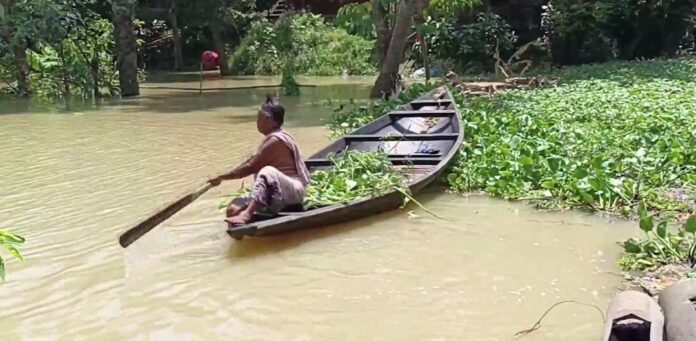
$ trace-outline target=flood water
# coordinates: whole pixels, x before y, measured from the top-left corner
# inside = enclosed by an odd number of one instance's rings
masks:
[[[0,229],[9,229],[26,237],[25,264],[6,258],[8,277],[0,286],[0,339],[257,340],[426,340],[513,340],[516,332],[531,327],[547,308],[559,300],[578,300],[605,309],[612,293],[620,284],[616,263],[619,247],[614,243],[633,234],[634,225],[580,213],[544,213],[525,206],[478,196],[464,198],[433,188],[418,199],[449,221],[441,221],[414,207],[334,227],[304,231],[280,237],[235,241],[228,237],[218,207],[223,195],[236,191],[241,182],[231,182],[213,190],[125,250],[116,242],[120,234],[159,208],[198,187],[206,178],[235,165],[253,152],[261,138],[255,128],[255,111],[269,89],[195,92],[168,87],[198,87],[195,77],[186,76],[144,88],[142,97],[96,108],[84,107],[69,113],[53,113],[41,106],[19,101],[0,103],[0,204]],[[323,126],[328,110],[319,105],[323,99],[365,97],[370,89],[365,79],[300,79],[300,83],[321,84],[320,88],[303,88],[302,98],[281,98],[288,110],[287,129],[295,135],[307,156],[326,144],[328,132]],[[597,340],[602,332],[602,316],[592,308],[567,303],[550,312],[539,329],[523,340]],[[277,78],[257,78],[206,82],[206,88],[279,83]]]

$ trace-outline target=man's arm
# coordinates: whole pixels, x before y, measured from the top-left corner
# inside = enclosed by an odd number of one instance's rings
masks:
[[[256,173],[262,168],[270,162],[269,158],[269,151],[278,146],[278,144],[282,142],[275,138],[271,138],[263,144],[257,154],[254,155],[238,166],[230,172],[222,175],[216,179],[210,180],[214,185],[218,185],[214,181],[230,180],[243,178]]]

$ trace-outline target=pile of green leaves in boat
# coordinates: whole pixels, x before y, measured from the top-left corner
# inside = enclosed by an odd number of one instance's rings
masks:
[[[319,170],[312,172],[304,204],[307,209],[351,202],[360,199],[379,196],[392,191],[401,192],[404,197],[404,205],[411,201],[427,211],[423,206],[412,198],[409,191],[406,177],[404,173],[394,169],[385,152],[363,152],[351,150],[346,150],[336,154],[328,155],[334,166],[326,170]],[[250,195],[251,189],[245,187],[230,197],[241,197]],[[220,204],[220,209],[224,209],[229,203],[229,199]]]

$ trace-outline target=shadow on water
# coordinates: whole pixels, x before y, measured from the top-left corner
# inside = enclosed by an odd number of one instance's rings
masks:
[[[246,238],[241,241],[232,242],[227,254],[230,261],[235,262],[253,259],[257,257],[293,249],[308,243],[330,238],[337,238],[359,229],[366,229],[392,219],[401,219],[412,210],[419,210],[415,204],[411,203],[405,208],[391,211],[338,225],[319,227],[280,234],[272,236]],[[428,209],[437,212],[430,203],[437,199],[438,195],[444,195],[445,188],[436,184],[429,187],[421,192],[416,199]],[[455,221],[454,217],[445,217],[450,221]],[[423,216],[428,216],[426,212],[419,212]]]
[[[399,214],[407,214],[403,211],[393,211],[339,225],[327,226],[263,237],[246,238],[241,241],[234,241],[228,251],[228,258],[233,262],[237,262],[246,260],[250,260],[257,257],[280,252],[296,248],[304,244],[318,241],[323,239],[334,238],[344,235],[358,229],[368,228],[382,221],[395,218]]]

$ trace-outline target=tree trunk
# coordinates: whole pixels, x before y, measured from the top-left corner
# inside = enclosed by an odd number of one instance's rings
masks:
[[[371,92],[371,97],[376,98],[388,96],[394,91],[399,70],[399,66],[402,61],[407,40],[410,33],[411,25],[414,12],[414,0],[402,0],[398,10],[388,50],[380,69],[380,73]]]
[[[183,55],[181,41],[181,33],[180,29],[178,25],[178,9],[176,3],[172,2],[170,13],[170,18],[172,27],[173,35],[174,59],[174,69],[179,72],[183,67]]]
[[[426,83],[430,80],[431,76],[431,72],[429,63],[428,52],[428,47],[426,38],[424,35],[418,34],[417,39],[421,48],[422,52],[423,66],[425,70]],[[425,22],[424,12],[428,8],[430,4],[430,0],[416,0],[415,9],[414,21],[416,26],[422,26]]]
[[[113,0],[112,4],[114,32],[117,54],[117,65],[119,72],[120,90],[123,97],[135,96],[139,95],[138,73],[137,62],[137,47],[135,35],[135,26],[133,21],[134,13],[134,2],[131,0]]]
[[[21,96],[28,96],[30,93],[28,81],[30,70],[27,59],[26,50],[26,45],[23,40],[22,42],[17,42],[13,48],[13,52],[15,59],[15,63],[17,70],[17,93]]]
[[[94,90],[93,88],[93,93],[95,101],[97,101],[101,98],[100,87],[99,79],[100,75],[99,70],[99,61],[97,57],[94,57],[90,64],[91,71],[93,80]]]
[[[225,35],[222,26],[214,21],[211,26],[212,35],[213,39],[214,47],[219,56],[219,63],[220,71],[221,75],[225,76],[231,74],[226,53],[226,46],[224,38]]]
[[[15,63],[17,82],[17,94],[21,96],[26,96],[30,94],[28,80],[30,69],[28,64],[26,52],[27,47],[24,37],[16,37],[12,29],[8,27],[4,33],[5,40],[11,48]],[[12,0],[0,0],[0,4],[4,7],[6,16],[12,15],[16,10]]]
[[[378,63],[381,67],[388,50],[391,37],[391,30],[387,18],[388,10],[381,4],[381,0],[371,0],[372,8],[372,17],[373,23],[376,29],[377,40],[376,41],[376,48]]]

